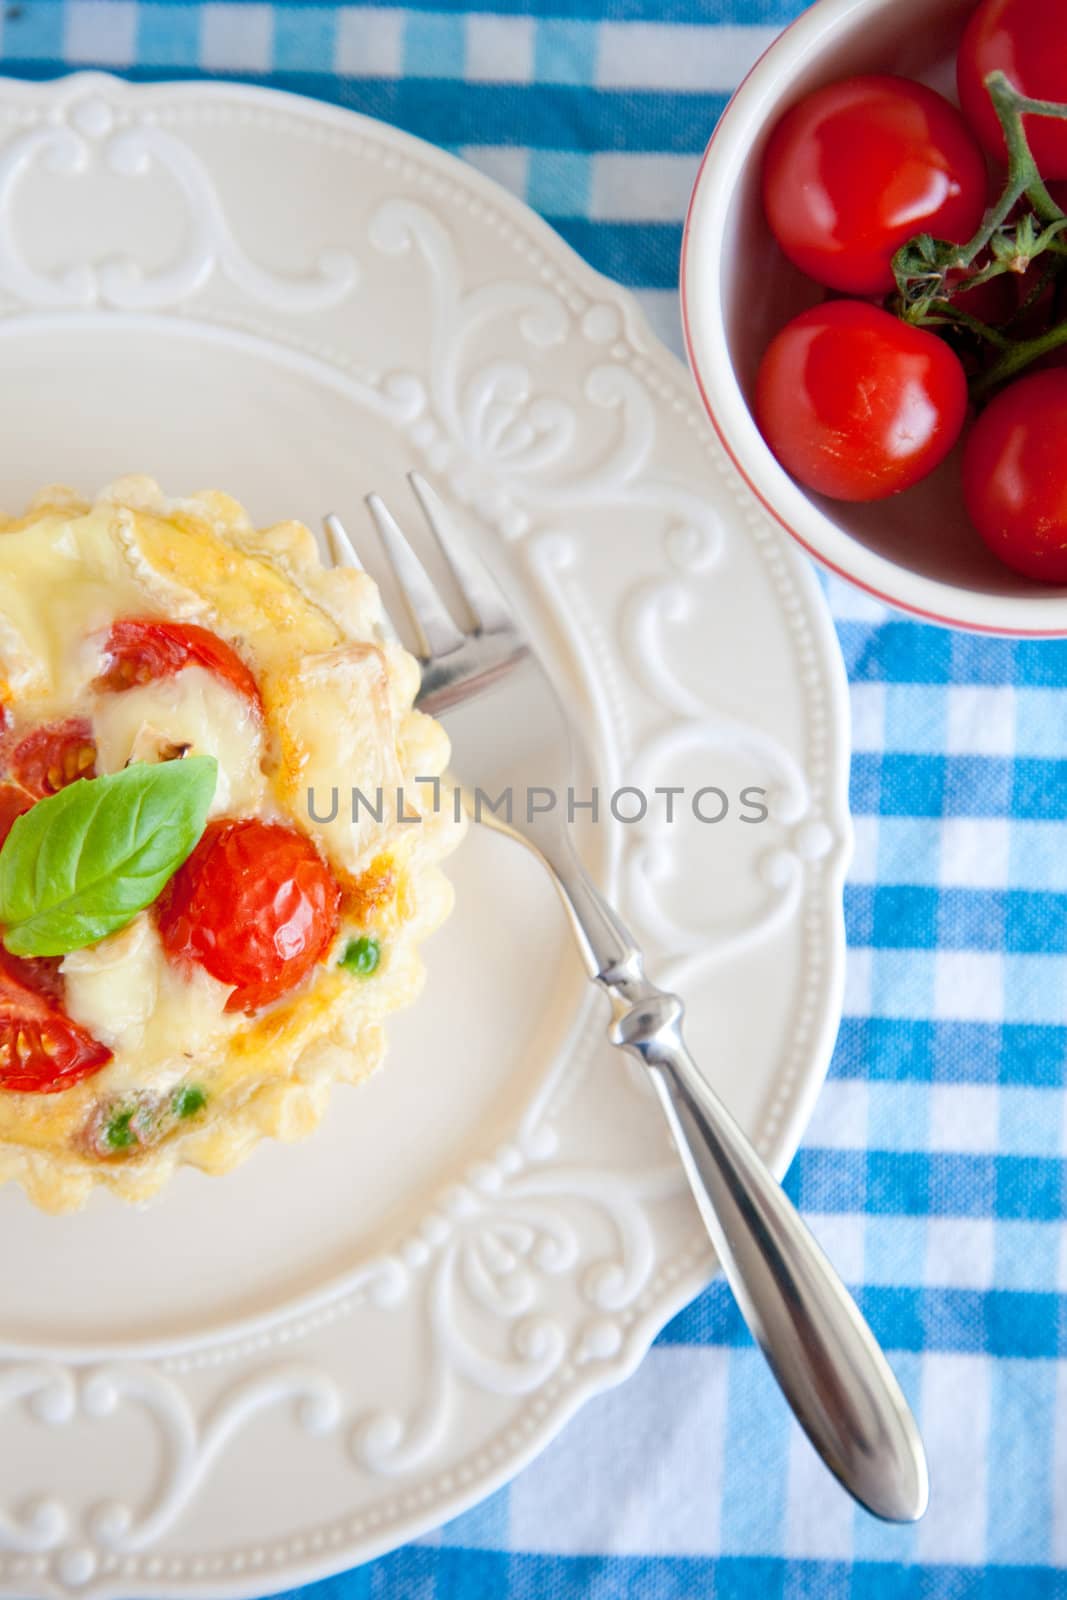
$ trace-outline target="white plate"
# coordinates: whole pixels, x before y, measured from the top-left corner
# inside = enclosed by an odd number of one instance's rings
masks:
[[[525,209],[456,161],[378,124],[309,101],[228,85],[130,87],[100,76],[0,88],[0,503],[15,507],[41,483],[60,478],[88,490],[127,470],[152,471],[170,492],[224,486],[263,520],[337,509],[358,529],[368,487],[402,502],[404,470],[420,464],[482,527],[496,563],[520,584],[595,746],[600,785],[720,785],[736,803],[719,826],[684,819],[596,829],[592,859],[651,950],[653,971],[688,992],[696,1055],[779,1170],[792,1153],[826,1066],[840,1005],[848,743],[842,665],[822,598],[806,566],[742,491],[699,413],[685,371],[655,343],[627,295],[591,271]],[[478,833],[454,863],[458,911],[429,949],[429,984],[418,1006],[394,1027],[388,1069],[362,1091],[339,1090],[322,1130],[304,1146],[268,1146],[223,1181],[184,1172],[155,1207],[136,1213],[100,1195],[81,1217],[47,1219],[10,1188],[0,1193],[0,1592],[10,1595],[256,1595],[355,1563],[459,1512],[515,1471],[587,1396],[627,1374],[661,1325],[706,1280],[713,1264],[652,1101],[604,1037],[551,892],[521,851]],[[772,791],[773,817],[757,827],[739,822],[735,795],[747,783]]]

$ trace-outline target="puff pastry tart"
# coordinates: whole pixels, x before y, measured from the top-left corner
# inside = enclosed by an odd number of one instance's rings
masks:
[[[363,572],[324,570],[312,534],[297,522],[256,530],[240,506],[220,492],[167,501],[151,479],[130,477],[110,485],[90,506],[66,489],[45,489],[23,517],[0,519],[0,1180],[18,1180],[35,1203],[50,1212],[77,1209],[98,1185],[132,1201],[154,1194],[183,1162],[217,1174],[239,1162],[262,1136],[297,1138],[316,1126],[334,1080],[361,1081],[382,1059],[384,1017],[413,998],[421,982],[420,943],[448,914],[452,895],[439,865],[462,831],[447,787],[427,781],[444,772],[450,751],[441,727],[413,709],[418,666],[386,632],[376,586]]]

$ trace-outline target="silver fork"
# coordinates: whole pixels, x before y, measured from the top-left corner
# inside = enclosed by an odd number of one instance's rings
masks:
[[[645,977],[642,950],[584,870],[558,806],[530,812],[516,820],[482,808],[480,818],[530,848],[549,870],[562,897],[590,975],[612,1001],[611,1042],[642,1060],[655,1087],[708,1233],[739,1306],[796,1417],[830,1470],[860,1503],[888,1521],[913,1521],[924,1513],[928,1496],[927,1466],[919,1432],[890,1366],[852,1299],[782,1189],[689,1055],[682,1036],[683,1002]],[[366,498],[390,567],[410,616],[423,676],[419,707],[433,715],[448,711],[456,771],[484,783],[490,758],[498,772],[536,779],[539,792],[548,793],[550,777],[570,779],[580,747],[575,728],[507,599],[456,528],[436,492],[414,472],[408,479],[471,616],[467,627],[458,626],[396,520],[377,494]],[[464,702],[493,696],[498,702],[490,749],[483,741],[466,762],[456,712]],[[324,519],[330,550],[337,564],[361,565],[341,522],[333,514]]]

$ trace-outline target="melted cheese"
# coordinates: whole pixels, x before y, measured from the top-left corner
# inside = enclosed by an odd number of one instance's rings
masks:
[[[159,988],[159,942],[148,917],[142,913],[127,927],[92,946],[65,956],[61,968],[65,981],[65,1007],[70,1015],[111,1048],[138,1048],[143,1038],[146,1024],[155,1007]]]
[[[278,723],[283,755],[278,787],[288,811],[311,823],[329,858],[353,877],[363,870],[384,834],[396,825],[397,791],[403,781],[383,654],[376,646],[358,644],[303,658],[297,666],[283,706],[279,707]],[[352,714],[338,719],[337,706],[348,707]]]
[[[35,701],[34,712],[41,717],[66,713],[98,668],[101,636],[116,615],[144,612],[145,594],[135,581],[114,539],[111,514],[100,511],[72,522],[53,516],[26,528],[4,534],[0,542],[0,642],[7,678],[17,701]]]
[[[172,676],[117,693],[101,694],[94,704],[92,722],[98,748],[98,771],[117,772],[132,759],[158,759],[163,743],[189,747],[189,753],[211,755],[218,761],[219,775],[211,815],[254,815],[267,809],[269,786],[261,767],[264,745],[261,721],[243,696],[204,667],[191,666]]]
[[[231,990],[198,967],[176,969],[167,959],[150,915],[142,913],[125,929],[88,948],[66,956],[61,969],[66,981],[65,1006],[71,1017],[116,1051],[116,1062],[108,1070],[108,1092],[147,1086],[161,1087],[189,1073],[192,1062],[201,1070],[222,1059],[229,1036],[239,1028],[241,1019],[223,1013]]]

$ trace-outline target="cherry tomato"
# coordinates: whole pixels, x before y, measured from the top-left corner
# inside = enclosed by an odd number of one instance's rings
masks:
[[[963,462],[964,501],[971,520],[988,547],[1010,567],[1030,577],[1056,584],[1067,584],[1067,371],[1059,368],[1026,376],[1005,388],[980,415],[968,439]]]
[[[9,775],[35,799],[50,795],[78,779],[96,776],[96,748],[90,724],[86,719],[74,717],[40,726],[23,737],[14,747],[7,758]]]
[[[257,710],[262,710],[259,688],[251,672],[229,644],[210,631],[197,625],[172,622],[154,618],[122,619],[113,624],[104,648],[106,667],[98,680],[98,686],[114,690],[122,690],[175,674],[187,666],[198,665],[214,673],[250,701]]]
[[[889,75],[851,78],[810,93],[785,114],[772,133],[763,164],[763,203],[771,229],[785,253],[806,275],[831,288],[858,295],[879,295],[895,287],[890,258],[915,233],[924,232],[960,243],[974,235],[985,209],[987,180],[984,157],[959,113],[944,98],[922,85]]]
[[[957,75],[960,100],[965,116],[987,150],[1004,162],[1008,158],[1003,133],[984,82],[993,70],[1002,70],[1016,89],[1031,98],[1067,102],[1067,11],[1060,0],[982,0],[967,25],[958,54]],[[1067,178],[1067,122],[1047,117],[1026,116],[1023,123],[1032,152],[1044,179]]]
[[[0,782],[0,849],[6,840],[17,817],[29,809],[34,802],[32,796],[19,786],[12,783]]]
[[[967,407],[966,381],[960,361],[943,341],[863,301],[829,301],[796,317],[771,341],[758,373],[755,411],[762,433],[783,466],[806,487],[834,498],[855,501],[877,500],[909,487],[934,469],[953,446],[961,430]]]
[[[23,984],[55,1003],[62,1003],[64,984],[60,973],[61,957],[41,957],[25,958],[13,956],[0,945],[0,974],[6,969]],[[6,840],[17,817],[31,808],[34,803],[33,797],[17,785],[9,783],[0,783],[0,849]]]
[[[5,972],[52,1004],[62,1009],[65,991],[65,984],[60,970],[63,957],[15,957],[0,946],[0,977]]]
[[[60,1092],[101,1070],[112,1058],[112,1052],[61,1011],[56,1003],[37,986],[26,984],[27,967],[36,978],[36,963],[23,963],[4,951],[0,955],[0,1091],[47,1094]]]
[[[337,933],[340,887],[310,840],[285,825],[250,819],[236,821],[221,819],[210,822],[199,844],[169,884],[159,906],[159,930],[168,955],[179,961],[195,961],[222,983],[235,985],[225,1009],[253,1011],[291,990],[325,953]]]

